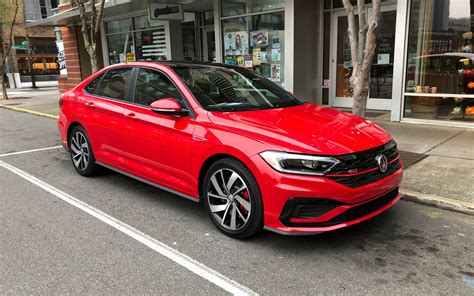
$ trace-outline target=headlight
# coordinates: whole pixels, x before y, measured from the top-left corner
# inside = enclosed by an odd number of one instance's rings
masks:
[[[300,154],[295,154],[273,151],[266,151],[259,154],[271,167],[273,167],[275,170],[286,173],[309,175],[317,175],[319,176],[324,175],[330,171],[333,167],[339,163],[339,160],[331,157],[316,156]]]

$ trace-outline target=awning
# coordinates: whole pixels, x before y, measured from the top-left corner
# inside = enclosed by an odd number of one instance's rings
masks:
[[[44,19],[37,20],[32,22],[27,22],[25,27],[48,26],[64,26],[79,25],[81,22],[77,8],[70,8],[70,9],[51,16]],[[148,1],[137,1],[133,2],[133,0],[106,0],[104,8],[104,17],[109,16],[120,14],[125,14],[134,11],[147,9]]]

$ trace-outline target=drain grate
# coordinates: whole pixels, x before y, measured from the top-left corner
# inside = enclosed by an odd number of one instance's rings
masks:
[[[405,151],[399,150],[399,154],[401,158],[402,163],[404,167],[405,168],[406,168],[414,164],[428,156],[429,155],[424,154],[416,153]]]

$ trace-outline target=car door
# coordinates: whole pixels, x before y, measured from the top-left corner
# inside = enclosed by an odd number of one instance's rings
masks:
[[[125,124],[124,113],[124,105],[131,100],[129,91],[130,87],[133,67],[112,68],[102,75],[97,88],[85,98],[85,109],[83,119],[85,125],[92,144],[95,158],[99,161],[117,168],[123,169],[125,161],[124,156],[124,137],[123,128]]]
[[[166,74],[158,70],[147,68],[137,68],[133,104],[127,106],[125,111],[126,123],[124,130],[125,134],[125,155],[128,169],[134,174],[180,192],[187,194],[192,194],[190,169],[192,136],[195,126],[193,116],[177,116],[158,114],[152,111],[149,105],[156,100],[166,98],[173,98],[179,101],[184,108],[188,108],[185,99],[178,88]]]

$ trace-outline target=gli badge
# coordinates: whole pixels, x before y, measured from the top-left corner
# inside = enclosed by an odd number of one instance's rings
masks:
[[[380,154],[376,156],[375,159],[381,172],[386,172],[388,167],[388,162],[386,156],[382,154]]]

